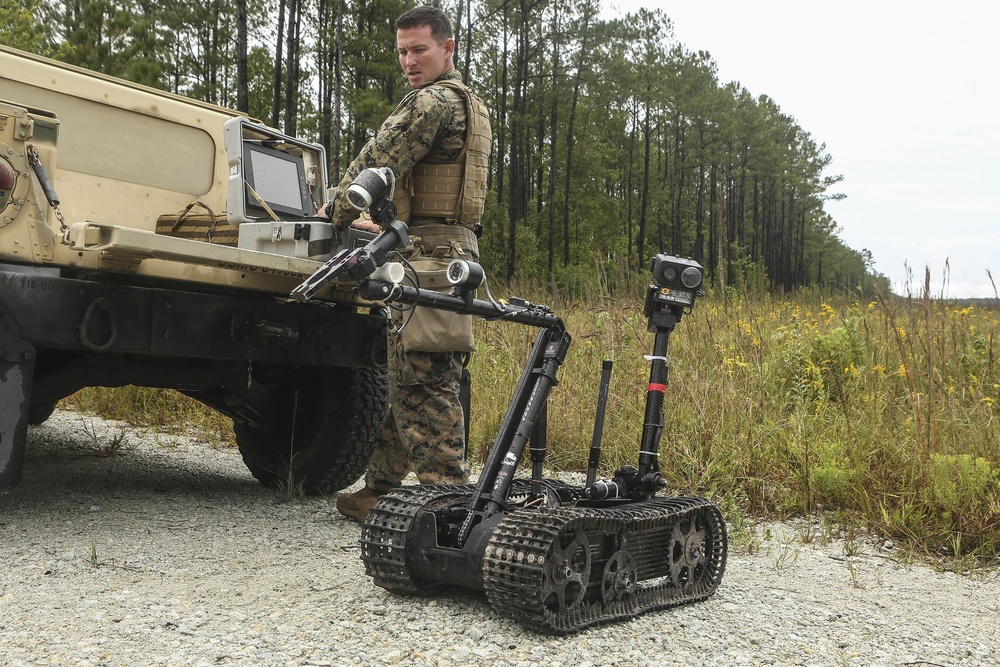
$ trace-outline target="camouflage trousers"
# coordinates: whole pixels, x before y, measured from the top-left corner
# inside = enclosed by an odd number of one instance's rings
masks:
[[[409,472],[414,471],[422,484],[463,484],[468,482],[468,468],[464,460],[464,414],[459,399],[459,385],[462,369],[462,352],[405,352],[395,336],[390,336],[388,365],[390,409],[377,434],[378,444],[371,460],[366,478],[366,485],[377,491],[384,491],[399,485]]]

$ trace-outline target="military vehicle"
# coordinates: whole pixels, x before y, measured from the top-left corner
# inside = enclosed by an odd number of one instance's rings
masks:
[[[342,248],[366,243],[372,236],[353,231],[339,235],[328,222],[313,217],[327,199],[326,154],[321,146],[289,136],[234,111],[124,81],[0,46],[0,491],[12,488],[21,477],[28,425],[44,422],[59,400],[84,387],[132,385],[175,389],[231,417],[240,451],[253,476],[269,486],[292,482],[311,492],[328,492],[349,486],[364,470],[374,445],[374,433],[385,412],[385,315],[344,286],[332,282],[306,304],[289,298],[290,290]]]

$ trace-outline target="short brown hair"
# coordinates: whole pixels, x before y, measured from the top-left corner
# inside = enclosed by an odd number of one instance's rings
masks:
[[[454,35],[450,22],[442,9],[431,6],[419,6],[405,12],[395,20],[395,30],[412,28],[426,25],[430,26],[432,35],[439,43],[447,39],[452,39]]]

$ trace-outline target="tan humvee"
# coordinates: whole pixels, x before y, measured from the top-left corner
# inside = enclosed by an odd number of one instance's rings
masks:
[[[0,490],[14,486],[20,478],[27,424],[43,421],[60,398],[88,385],[173,387],[232,416],[242,456],[256,477],[268,484],[295,482],[314,492],[349,486],[365,468],[385,403],[382,372],[385,316],[354,297],[349,285],[334,284],[309,305],[290,302],[288,293],[340,247],[365,242],[363,234],[336,235],[329,224],[312,217],[326,198],[326,157],[322,146],[282,134],[236,112],[0,46],[0,377],[0,430],[12,435],[0,439]]]

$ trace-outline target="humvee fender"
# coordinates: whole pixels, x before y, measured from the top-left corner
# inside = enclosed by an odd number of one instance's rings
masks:
[[[310,492],[327,492],[349,486],[365,469],[386,404],[384,366],[386,319],[379,305],[360,300],[347,285],[333,284],[307,305],[288,300],[289,292],[340,248],[366,240],[361,234],[337,235],[328,223],[312,217],[326,199],[326,156],[322,147],[281,133],[238,113],[0,46],[0,491],[12,488],[21,477],[28,424],[45,421],[58,400],[84,387],[134,385],[177,389],[232,417],[239,450],[254,476],[266,484],[297,483]],[[157,221],[177,215],[194,202],[213,219],[204,236],[156,233]],[[215,219],[239,229],[235,246],[212,242]]]

